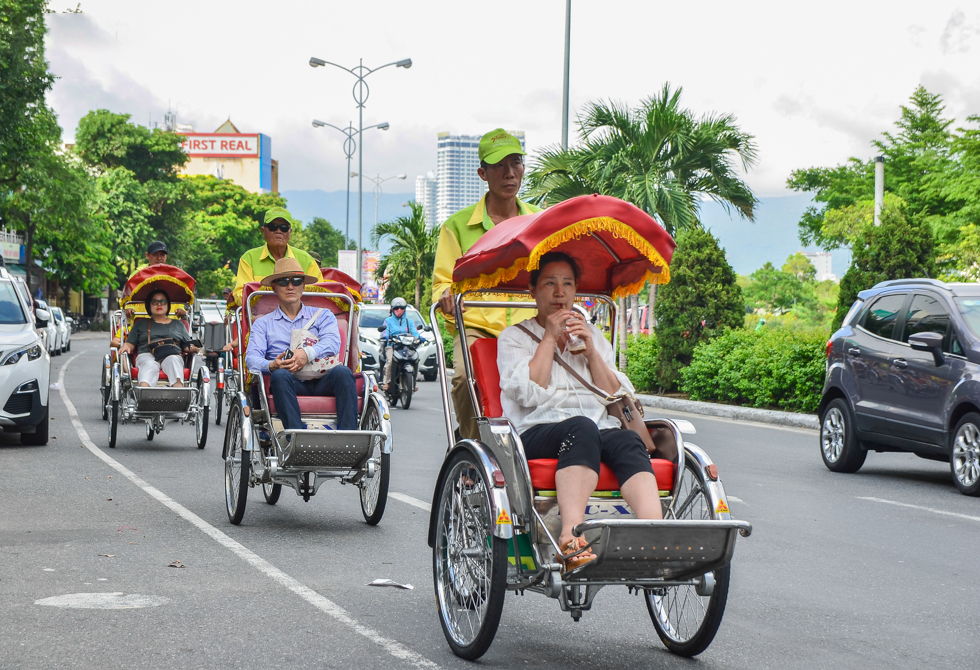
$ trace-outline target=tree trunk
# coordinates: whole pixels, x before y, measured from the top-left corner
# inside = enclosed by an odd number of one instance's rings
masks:
[[[36,225],[28,215],[25,239],[25,254],[26,276],[25,278],[27,286],[32,298],[34,297],[34,288],[32,280],[33,258],[33,250],[34,236],[36,229]]]
[[[416,280],[415,286],[414,303],[416,310],[420,311],[421,290],[422,286],[422,278],[420,274]]]
[[[640,307],[638,294],[630,297],[631,309],[630,328],[631,332],[634,336],[639,334],[640,328]]]
[[[648,334],[653,335],[655,328],[655,311],[658,288],[659,284],[651,284],[648,297],[648,309],[647,320]]]

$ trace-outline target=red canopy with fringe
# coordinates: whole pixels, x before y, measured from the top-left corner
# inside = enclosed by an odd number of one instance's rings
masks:
[[[165,291],[172,303],[194,304],[194,297],[195,279],[178,267],[164,264],[157,264],[148,266],[137,272],[126,282],[120,304],[122,306],[130,302],[143,303],[151,291],[160,290]]]
[[[550,251],[562,251],[576,260],[582,272],[578,285],[578,292],[609,294],[616,298],[638,293],[646,283],[663,284],[670,282],[669,265],[676,243],[660,224],[634,205],[610,196],[592,195],[573,198],[537,213],[516,217],[492,228],[456,262],[453,274],[453,290],[457,293],[469,290],[494,288],[524,290],[528,287],[530,271],[538,268],[541,256]]]

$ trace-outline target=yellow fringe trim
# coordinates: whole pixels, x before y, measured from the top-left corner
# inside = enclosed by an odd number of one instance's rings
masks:
[[[653,245],[628,225],[610,217],[597,217],[577,222],[549,236],[533,248],[529,257],[517,259],[510,267],[500,268],[491,273],[453,283],[453,293],[460,293],[470,290],[489,289],[512,280],[523,270],[533,271],[537,269],[542,256],[562,244],[599,231],[609,231],[617,238],[624,239],[647,258],[656,267],[662,268],[659,273],[648,271],[642,280],[625,286],[613,288],[613,296],[618,298],[639,293],[647,281],[657,284],[665,284],[670,282],[669,266]]]
[[[139,292],[141,289],[150,284],[159,281],[168,281],[176,284],[185,290],[190,297],[190,299],[186,304],[190,305],[194,304],[194,295],[185,282],[165,274],[161,274],[152,276],[144,280],[139,284],[135,288],[129,295],[120,300],[120,308],[132,301],[132,296]]]

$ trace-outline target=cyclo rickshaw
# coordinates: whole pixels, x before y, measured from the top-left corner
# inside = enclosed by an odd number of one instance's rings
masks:
[[[329,309],[336,317],[341,339],[341,359],[354,373],[358,398],[359,430],[336,430],[336,399],[329,396],[298,396],[302,419],[310,428],[284,430],[277,414],[268,374],[248,372],[245,359],[250,327],[258,317],[271,313],[278,307],[278,299],[272,291],[255,282],[244,285],[242,305],[236,309],[232,325],[242,337],[235,358],[237,379],[245,381],[230,403],[224,445],[226,508],[231,523],[238,524],[243,520],[249,487],[261,486],[267,504],[274,505],[278,501],[283,485],[288,485],[308,502],[325,480],[333,479],[359,488],[362,513],[367,524],[375,525],[381,520],[387,502],[392,436],[389,407],[374,378],[357,371],[357,298],[360,286],[334,280],[307,286],[302,297],[303,305]]]
[[[501,409],[496,339],[479,339],[470,347],[463,346],[461,360],[480,431],[480,439],[453,441],[453,416],[441,334],[436,333],[442,397],[449,447],[435,487],[427,541],[433,550],[434,585],[441,626],[454,654],[472,661],[487,652],[499,624],[505,592],[537,592],[555,599],[577,622],[604,586],[622,586],[643,597],[654,627],[665,646],[676,655],[694,656],[708,647],[719,627],[728,595],[730,566],[737,534],[750,535],[751,524],[732,519],[717,466],[700,447],[684,441],[683,432],[694,433],[690,422],[652,418],[643,420],[660,452],[676,456],[651,459],[662,503],[663,521],[636,520],[621,495],[615,475],[603,463],[596,491],[590,497],[583,522],[573,529],[597,558],[565,573],[557,540],[561,528],[555,486],[556,459],[527,460],[521,438]],[[535,303],[508,299],[514,294],[528,295],[529,274],[544,253],[554,250],[570,254],[582,268],[577,297],[605,303],[614,325],[618,298],[638,292],[646,283],[667,283],[674,242],[661,226],[641,210],[616,198],[584,195],[489,230],[456,264],[454,271],[455,323],[461,327],[460,340],[466,343],[463,307],[535,309]],[[431,308],[430,323],[437,329],[436,304]]]
[[[210,380],[206,366],[200,365],[200,354],[184,353],[183,387],[175,388],[166,386],[140,387],[137,380],[136,352],[120,356],[117,350],[110,348],[103,361],[103,418],[108,420],[108,440],[110,449],[116,447],[118,424],[143,421],[146,425],[146,440],[153,440],[156,434],[162,432],[167,422],[193,423],[195,427],[195,443],[199,449],[204,449],[207,439],[210,398]],[[154,291],[161,290],[167,293],[171,303],[171,318],[177,318],[176,310],[182,308],[188,313],[182,320],[190,334],[194,313],[194,279],[178,267],[160,264],[149,266],[138,272],[127,281],[125,288],[126,295],[120,302],[121,309],[110,315],[110,333],[118,333],[124,343],[129,333],[130,326],[123,310],[128,308],[134,311],[134,320],[150,318],[142,302]],[[167,382],[167,377],[161,369],[159,382]]]

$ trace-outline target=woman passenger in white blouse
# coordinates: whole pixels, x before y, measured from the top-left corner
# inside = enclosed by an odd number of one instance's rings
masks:
[[[658,487],[645,445],[636,433],[622,428],[619,420],[608,415],[605,402],[577,381],[553,360],[556,354],[586,380],[610,394],[634,391],[626,375],[615,370],[612,347],[599,330],[572,309],[580,272],[575,260],[563,253],[551,252],[542,256],[538,270],[531,272],[529,289],[537,305],[537,317],[505,329],[498,339],[498,365],[501,381],[501,400],[503,411],[519,433],[528,459],[557,458],[556,489],[562,527],[558,543],[565,557],[586,546],[584,538],[574,538],[572,528],[583,521],[588,499],[598,483],[600,461],[613,470],[619,480],[622,495],[638,519],[662,519]],[[587,551],[564,561],[568,571],[595,559],[595,555]],[[568,348],[569,337],[577,336],[586,343],[584,351],[573,354]],[[541,339],[539,344],[518,326],[525,327]]]

